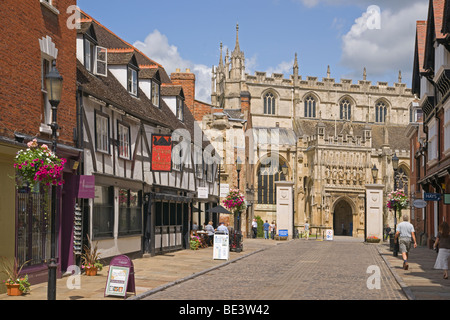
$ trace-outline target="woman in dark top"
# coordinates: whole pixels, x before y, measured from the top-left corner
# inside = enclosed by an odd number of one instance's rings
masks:
[[[439,232],[433,247],[435,250],[439,245],[439,251],[434,268],[437,269],[444,270],[444,279],[448,279],[448,261],[450,257],[450,245],[449,226],[447,222],[443,222],[439,227]]]

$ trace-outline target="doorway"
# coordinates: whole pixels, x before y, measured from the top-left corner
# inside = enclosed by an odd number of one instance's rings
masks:
[[[352,236],[353,230],[353,218],[352,209],[349,203],[345,200],[340,200],[336,203],[333,216],[333,227],[335,235],[341,235]]]

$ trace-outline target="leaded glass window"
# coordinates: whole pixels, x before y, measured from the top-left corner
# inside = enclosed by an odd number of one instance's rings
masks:
[[[304,116],[306,117],[315,118],[316,116],[316,101],[312,96],[308,96],[305,100],[304,111]]]
[[[269,92],[264,97],[264,114],[275,114],[275,98],[274,94]]]

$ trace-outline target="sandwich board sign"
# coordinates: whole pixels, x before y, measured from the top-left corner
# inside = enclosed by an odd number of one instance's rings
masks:
[[[134,271],[134,266],[132,260],[128,256],[124,255],[120,255],[115,257],[111,260],[109,270],[105,291],[105,296],[109,295],[114,296],[122,296],[126,299],[127,292],[133,292],[136,294],[135,286]]]
[[[105,295],[120,296],[126,297],[126,294],[130,269],[128,267],[110,266],[105,293]]]
[[[325,235],[325,240],[329,241],[333,240],[333,230],[331,229],[327,229]]]
[[[228,260],[229,258],[229,236],[230,235],[226,234],[215,233],[214,236],[213,255],[213,259],[216,260]]]

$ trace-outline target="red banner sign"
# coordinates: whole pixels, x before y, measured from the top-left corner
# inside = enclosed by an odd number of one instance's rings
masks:
[[[171,135],[160,135],[152,134],[151,150],[152,154],[151,169],[153,171],[157,171],[170,172],[172,168],[172,161],[171,157],[172,147],[172,139]]]

